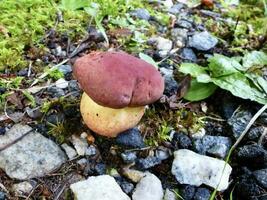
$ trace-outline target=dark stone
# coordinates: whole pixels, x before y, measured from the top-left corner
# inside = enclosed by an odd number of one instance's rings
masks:
[[[165,81],[165,85],[164,94],[168,96],[171,96],[177,93],[178,88],[178,84],[174,78],[172,77],[174,76],[164,76]]]
[[[6,92],[6,88],[2,87],[0,87],[0,94],[4,94]]]
[[[204,155],[206,154],[214,156],[221,158],[224,158],[227,154],[232,144],[231,139],[227,137],[217,136],[213,136],[205,135],[205,136],[199,139],[196,139],[194,142],[194,146],[197,152]]]
[[[94,172],[95,171],[97,175],[102,175],[106,174],[106,165],[103,163],[97,163],[95,166]]]
[[[33,119],[37,119],[41,117],[42,117],[43,113],[42,115],[41,108],[40,107],[34,108],[32,109],[28,107],[25,108],[25,109],[29,117]]]
[[[137,9],[131,12],[130,15],[140,19],[147,20],[149,20],[151,16],[150,15],[150,14],[146,9],[140,8],[138,9]]]
[[[155,166],[156,165],[160,164],[161,162],[162,161],[158,158],[153,156],[149,156],[145,158],[141,158],[136,160],[136,164],[137,168],[141,169],[142,170],[148,169]]]
[[[87,162],[84,170],[84,174],[87,176],[90,175],[88,176],[97,175],[101,175],[106,174],[106,166],[105,164],[100,162],[98,163],[97,164],[95,160],[88,160],[88,162]]]
[[[195,62],[197,61],[197,57],[193,50],[190,48],[183,48],[181,54],[182,59],[184,59],[186,61],[190,61]]]
[[[116,143],[118,143],[120,145],[133,148],[141,148],[145,147],[144,141],[143,140],[143,136],[142,138],[141,133],[137,128],[134,128],[127,130],[119,134],[116,139]]]
[[[0,191],[0,200],[6,200],[6,194],[5,193]]]
[[[46,119],[47,121],[48,122],[52,124],[57,125],[59,123],[63,123],[65,119],[65,115],[63,113],[59,112],[57,113],[55,113],[48,115]]]
[[[262,190],[260,186],[259,187],[256,181],[252,176],[251,174],[244,174],[238,179],[240,179],[237,183],[235,189],[235,191],[237,195],[238,199],[246,200],[250,200],[259,195],[262,194]]]
[[[170,13],[175,15],[176,14],[180,14],[181,10],[184,8],[184,4],[180,3],[177,3],[171,7],[168,11]]]
[[[58,70],[64,74],[65,75],[66,75],[72,72],[72,67],[69,65],[62,65],[58,67]]]
[[[4,135],[6,131],[5,127],[0,127],[0,135]]]
[[[253,172],[253,174],[259,185],[263,187],[267,190],[267,168],[265,169],[258,170]]]
[[[28,69],[26,68],[24,69],[23,69],[18,72],[18,76],[24,76],[24,77],[28,75]]]
[[[125,179],[121,177],[115,177],[116,182],[120,185],[121,189],[127,194],[131,194],[132,193],[134,189],[134,185],[133,184],[129,182]]]
[[[210,196],[211,195],[209,190],[205,188],[198,188],[195,194],[193,199],[196,200],[209,200]]]
[[[180,149],[190,149],[192,146],[192,142],[190,138],[188,136],[181,132],[175,132],[173,136],[173,138],[171,142],[173,145],[175,149],[175,150]]]
[[[132,152],[128,151],[130,152],[125,152],[121,153],[121,157],[125,163],[131,163],[135,162],[135,161],[137,158],[136,152]]]
[[[89,38],[93,41],[97,42],[101,42],[105,41],[105,39],[102,33],[94,27],[90,26],[88,30],[89,36]]]
[[[49,87],[47,90],[48,94],[52,96],[53,97],[59,98],[65,95],[65,93],[63,89],[56,87],[52,86],[54,87]]]
[[[253,145],[246,145],[238,149],[237,156],[237,161],[242,165],[250,167],[254,169],[261,169],[267,167],[267,152],[262,146],[255,144],[251,144]]]
[[[237,138],[240,136],[245,129],[247,125],[251,119],[252,117],[252,113],[246,110],[241,110],[231,117],[227,122],[230,126],[231,126],[234,137]]]
[[[185,19],[182,19],[178,20],[175,24],[175,28],[177,26],[178,27],[187,29],[191,29],[192,27],[192,22],[188,21],[190,20]]]
[[[184,200],[192,200],[195,194],[196,190],[197,189],[193,186],[189,185],[184,185],[182,189],[181,190],[181,196],[182,196]]]
[[[216,38],[209,33],[205,31],[203,32],[196,33],[191,37],[189,39],[189,43],[188,43],[190,47],[194,48],[200,51],[207,51],[213,48],[217,45],[218,41],[217,38]]]
[[[262,134],[264,130],[264,127],[262,126],[257,126],[259,127],[255,127],[251,128],[247,134],[247,139],[257,142],[260,137]]]

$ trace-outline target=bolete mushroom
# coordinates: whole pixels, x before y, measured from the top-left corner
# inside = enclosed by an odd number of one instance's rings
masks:
[[[90,129],[99,134],[110,137],[115,137],[120,133],[135,126],[140,120],[144,113],[145,106],[154,102],[162,96],[164,88],[164,79],[154,66],[142,60],[123,52],[94,52],[77,59],[74,64],[74,74],[84,91],[80,105],[80,109],[84,122]]]

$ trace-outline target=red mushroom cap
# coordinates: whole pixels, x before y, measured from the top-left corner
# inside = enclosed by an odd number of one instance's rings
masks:
[[[106,107],[117,108],[143,106],[154,102],[162,96],[164,88],[164,79],[154,66],[142,60],[123,52],[94,52],[77,59],[74,64],[74,74],[84,91],[98,104]]]

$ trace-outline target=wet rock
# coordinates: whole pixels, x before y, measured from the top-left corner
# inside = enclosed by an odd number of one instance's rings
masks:
[[[66,160],[64,152],[52,141],[46,138],[39,133],[32,131],[32,128],[26,125],[16,124],[4,135],[0,137],[0,148],[4,148],[8,144],[12,143],[12,142],[26,134],[22,139],[5,149],[0,152],[0,166],[7,174],[11,178],[23,180],[37,177],[41,177],[55,170],[61,166]]]
[[[205,31],[204,32],[196,33],[191,37],[189,39],[189,43],[188,43],[190,47],[194,48],[201,51],[207,51],[213,48],[217,45],[218,41],[217,38],[216,38],[209,33]]]
[[[241,176],[237,182],[235,189],[238,199],[250,200],[257,196],[261,195],[263,192],[261,188],[257,183],[255,179],[253,178],[251,174],[246,173]]]
[[[85,155],[86,150],[88,146],[87,140],[76,135],[72,135],[71,140],[72,143],[78,154],[78,155],[82,156]]]
[[[149,157],[137,159],[136,161],[136,165],[139,169],[144,170],[144,169],[148,169],[157,165],[161,163],[162,160],[161,160],[158,158],[154,156],[147,156]]]
[[[67,81],[63,78],[58,79],[55,83],[55,86],[58,88],[64,89],[68,87],[68,81]]]
[[[58,67],[58,70],[64,74],[65,75],[67,75],[72,72],[72,67],[69,65],[62,65]]]
[[[227,137],[217,136],[211,136],[205,135],[203,138],[195,140],[194,142],[194,146],[198,153],[205,155],[206,154],[214,156],[221,158],[224,158],[227,154],[232,144],[231,139]]]
[[[247,134],[247,139],[257,142],[260,137],[263,133],[264,131],[264,127],[262,126],[257,126],[259,127],[255,127],[251,128]]]
[[[86,200],[90,199],[99,200],[130,200],[130,198],[124,193],[120,187],[116,182],[114,178],[108,175],[103,175],[99,176],[92,176],[90,177],[86,180],[75,183],[70,186],[71,189],[74,194],[75,198],[78,200]]]
[[[23,182],[19,182],[21,183],[14,184],[12,188],[15,193],[19,195],[23,195],[23,194],[25,195],[30,194],[31,190],[32,192],[33,186],[30,182],[26,181]]]
[[[148,43],[150,44],[154,44],[159,52],[160,57],[162,57],[162,58],[166,56],[167,56],[167,54],[171,51],[172,47],[172,42],[171,40],[158,36],[160,37],[154,37],[149,39]]]
[[[87,149],[86,147],[85,155],[88,156],[92,156],[96,155],[98,151],[96,147],[94,145],[90,145]]]
[[[70,160],[76,157],[77,153],[74,149],[65,143],[60,146],[64,149],[64,150],[67,156]]]
[[[31,117],[33,119],[37,119],[41,117],[42,117],[42,116],[41,108],[40,107],[34,108],[30,109],[32,108],[26,107],[25,110],[29,117]]]
[[[210,157],[197,154],[192,151],[184,149],[182,149],[174,152],[174,159],[171,172],[176,177],[177,181],[181,184],[188,184],[198,186],[205,184],[211,187],[216,188],[219,183],[217,190],[220,191],[227,189],[229,182],[228,182],[230,174],[232,169],[228,163],[227,165],[224,161]]]
[[[137,156],[136,152],[123,152],[125,153],[121,153],[121,157],[125,163],[131,163],[135,162],[136,158],[137,160]]]
[[[196,62],[197,61],[197,57],[193,50],[190,48],[183,48],[181,53],[181,57],[186,61]]]
[[[257,181],[259,185],[266,189],[267,189],[267,168],[265,169],[258,170],[253,172],[254,177]]]
[[[246,110],[242,110],[237,112],[226,122],[231,126],[234,137],[237,138],[240,136],[245,129],[247,125],[253,116],[252,117],[252,113]]]
[[[188,136],[181,132],[175,132],[173,136],[173,138],[171,142],[173,145],[175,149],[175,150],[182,149],[190,149],[192,146],[192,142],[190,138]]]
[[[168,96],[170,96],[177,93],[178,88],[178,84],[174,78],[173,75],[173,70],[162,67],[161,69],[160,67],[160,70],[163,75],[165,83],[164,94]]]
[[[131,12],[130,15],[135,17],[141,19],[148,21],[150,18],[150,13],[148,12],[149,11],[143,8],[138,8],[140,9],[137,9]]]
[[[162,200],[163,196],[163,190],[161,182],[156,176],[148,172],[144,174],[145,175],[136,186],[136,187],[133,193],[132,198],[134,200]]]
[[[58,98],[64,96],[65,94],[64,90],[60,88],[56,87],[52,86],[54,87],[49,87],[47,90],[48,94],[52,96],[53,97]]]
[[[162,199],[167,200],[176,200],[176,194],[172,191],[167,188],[165,191],[164,198]]]
[[[255,144],[251,144],[253,145],[246,145],[242,147],[239,148],[237,152],[237,159],[238,163],[242,164],[242,165],[250,167],[256,169],[261,169],[267,167],[267,152],[262,146]]]
[[[171,7],[168,11],[170,13],[176,15],[176,14],[180,14],[181,10],[184,8],[184,4],[180,3],[177,3]]]
[[[145,147],[144,141],[143,140],[143,136],[142,138],[141,133],[137,128],[133,128],[128,130],[127,130],[119,134],[116,139],[116,144],[117,142],[120,146],[121,145],[132,148],[141,148]]]
[[[188,30],[183,28],[175,28],[171,30],[171,35],[173,40],[176,47],[180,48],[185,46],[187,39]]]
[[[209,200],[209,199],[211,195],[209,190],[205,188],[198,188],[196,191],[195,195],[194,196],[193,200]]]
[[[197,189],[193,186],[189,185],[185,185],[185,187],[184,185],[181,191],[181,196],[182,196],[184,200],[192,200],[195,194],[196,190]]]

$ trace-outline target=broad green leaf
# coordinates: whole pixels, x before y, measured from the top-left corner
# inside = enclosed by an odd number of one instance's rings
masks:
[[[88,7],[90,3],[90,0],[62,0],[61,3],[60,7],[66,10],[75,10],[80,9],[86,7]]]
[[[266,94],[267,96],[267,80],[266,80],[262,77],[258,77],[257,79],[258,83],[264,91]]]
[[[208,75],[206,71],[206,68],[205,68],[193,63],[182,63],[180,67],[179,66],[179,71],[185,74],[189,74],[193,77],[195,78],[200,75],[204,74]]]
[[[212,82],[212,81],[211,77],[207,74],[201,74],[196,77],[196,78],[198,82],[203,83],[207,83]]]
[[[249,69],[253,67],[254,68],[261,68],[265,65],[267,65],[267,56],[264,52],[258,51],[253,51],[247,54],[243,57],[243,71],[247,71]]]
[[[255,87],[251,86],[249,81],[246,77],[246,76],[241,73],[235,73],[230,75],[217,78],[212,78],[213,83],[220,87],[221,88],[229,91],[235,96],[237,96],[244,99],[249,99],[253,101],[257,101],[258,103],[265,104],[267,103],[267,95],[261,92]]]
[[[100,8],[99,4],[95,3],[91,3],[90,6],[91,7],[84,7],[85,12],[87,13],[92,17],[96,18],[99,12],[99,6]]]
[[[158,69],[158,63],[154,61],[152,57],[151,57],[146,54],[140,52],[139,55],[140,58],[148,63],[152,65],[156,68]]]
[[[217,86],[212,83],[198,83],[196,79],[192,79],[190,87],[187,93],[186,94],[183,98],[190,101],[197,101],[202,100],[208,97],[214,93],[217,87]]]
[[[242,67],[236,60],[219,54],[215,54],[213,57],[209,58],[209,62],[210,62],[208,66],[210,70],[212,73],[212,77],[218,77],[227,75],[232,74],[238,72],[237,69],[243,68]]]

